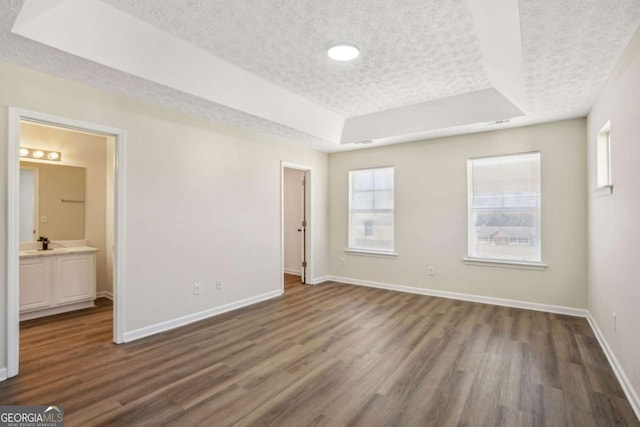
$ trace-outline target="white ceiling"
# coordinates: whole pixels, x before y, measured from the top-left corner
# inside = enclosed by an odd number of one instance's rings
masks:
[[[0,60],[16,63],[106,89],[125,93],[149,102],[257,131],[291,139],[326,152],[356,148],[352,142],[371,139],[374,145],[585,116],[619,57],[640,24],[639,0],[402,0],[325,0],[321,2],[310,0],[11,0],[0,8]],[[350,63],[336,63],[326,57],[326,47],[335,42],[351,42],[361,47],[361,57]],[[511,118],[507,125],[490,125],[486,123]]]

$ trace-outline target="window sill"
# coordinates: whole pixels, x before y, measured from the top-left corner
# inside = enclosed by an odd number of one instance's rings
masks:
[[[483,266],[491,267],[510,268],[518,269],[537,270],[544,270],[548,267],[547,264],[537,262],[515,261],[502,260],[464,257],[463,262],[468,265]]]
[[[344,250],[348,255],[365,256],[385,258],[390,258],[394,259],[398,257],[398,253],[394,251],[380,251],[348,248]]]
[[[598,197],[611,195],[613,191],[613,187],[612,185],[609,185],[605,186],[599,187],[594,190],[594,194]]]

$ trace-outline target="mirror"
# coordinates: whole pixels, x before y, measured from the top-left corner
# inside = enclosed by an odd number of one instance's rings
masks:
[[[20,242],[36,242],[39,236],[45,236],[52,240],[85,240],[85,168],[79,167],[20,161]]]

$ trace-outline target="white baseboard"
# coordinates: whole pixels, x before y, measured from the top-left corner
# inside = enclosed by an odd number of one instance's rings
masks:
[[[8,377],[8,371],[6,367],[2,367],[4,368],[0,368],[0,381],[3,381],[7,379]]]
[[[112,292],[108,291],[99,291],[97,292],[96,293],[96,298],[106,298],[112,301],[114,300],[114,297]]]
[[[285,268],[283,269],[284,273],[299,276],[301,276],[301,271],[299,270],[297,270]]]
[[[553,313],[582,317],[587,317],[587,310],[569,307],[552,305],[523,301],[492,297],[461,293],[428,289],[363,280],[336,276],[327,276],[329,280],[350,284],[390,290],[416,294],[459,300],[524,309]]]
[[[588,310],[587,313],[587,319],[614,372],[618,380],[638,419],[640,419],[640,400],[630,381],[605,338],[592,315]]]
[[[241,300],[218,307],[166,321],[124,333],[124,341],[125,343],[179,327],[230,311],[283,295],[281,290],[277,290]]]
[[[320,284],[331,280],[331,276],[323,276],[316,278],[312,279],[309,281],[307,281],[307,284],[314,285]]]

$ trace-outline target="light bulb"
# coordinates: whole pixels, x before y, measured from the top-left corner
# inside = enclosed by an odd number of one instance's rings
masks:
[[[57,152],[50,152],[47,154],[47,158],[50,160],[57,160],[59,157],[59,153]]]
[[[23,157],[29,155],[30,151],[26,148],[21,148],[20,147],[19,152],[20,157]]]
[[[38,159],[43,157],[44,156],[44,152],[40,150],[37,150],[33,152],[33,157]]]

